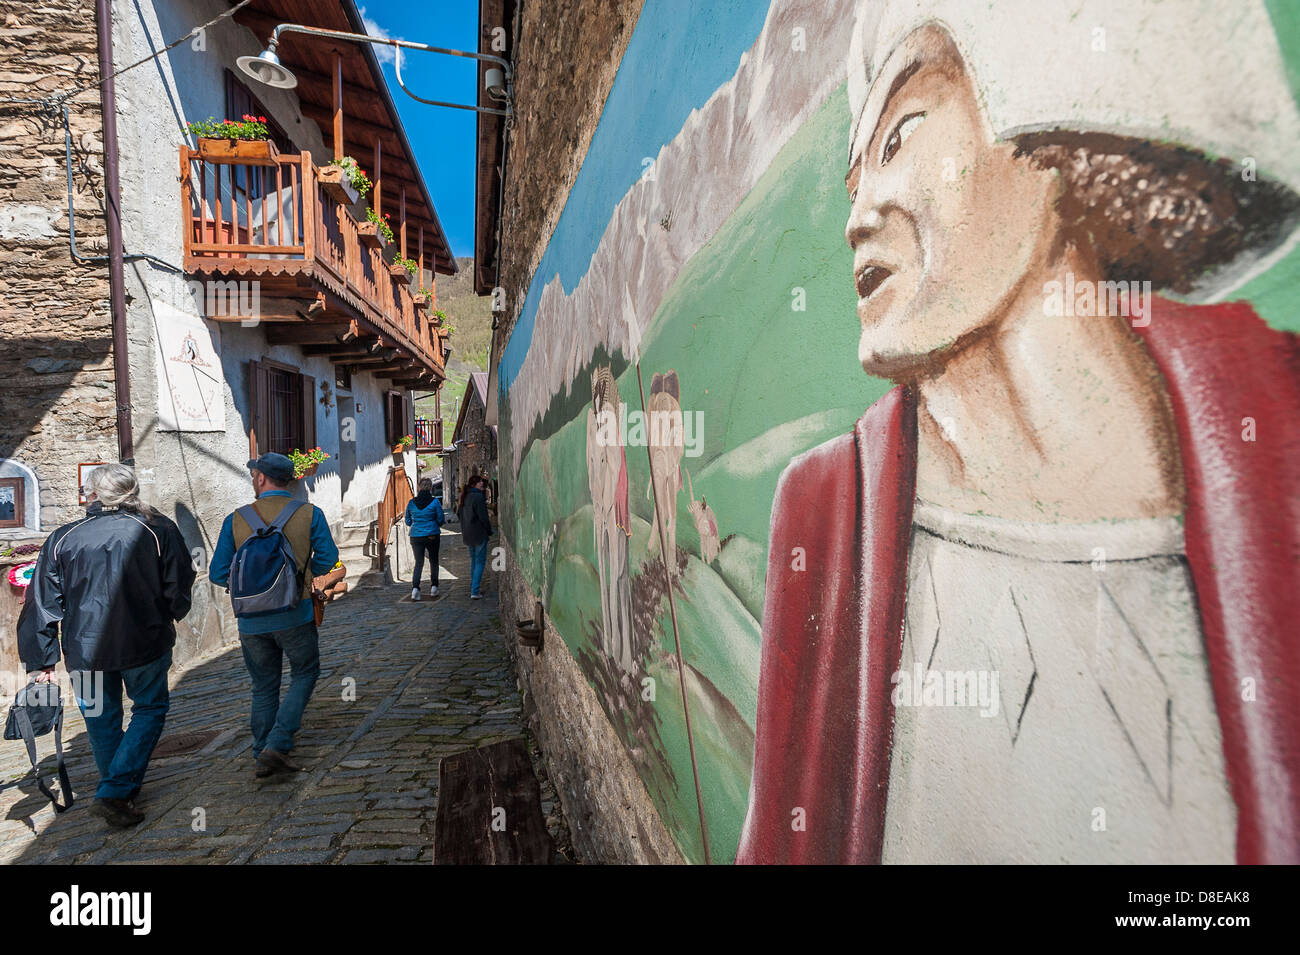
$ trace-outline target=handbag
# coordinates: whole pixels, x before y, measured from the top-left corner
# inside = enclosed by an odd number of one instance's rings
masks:
[[[23,740],[40,790],[51,802],[57,813],[62,813],[72,806],[75,800],[67,770],[62,746],[63,708],[59,686],[55,682],[39,683],[33,681],[19,691],[9,711],[3,735],[4,740]],[[57,770],[61,789],[65,802],[61,803],[39,772],[35,738],[51,732],[54,734],[57,757]]]

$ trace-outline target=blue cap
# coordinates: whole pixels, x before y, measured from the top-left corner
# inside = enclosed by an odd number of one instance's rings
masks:
[[[292,462],[287,456],[272,452],[268,452],[255,459],[249,460],[247,466],[250,470],[259,471],[271,479],[281,482],[286,482],[295,479],[295,468]]]

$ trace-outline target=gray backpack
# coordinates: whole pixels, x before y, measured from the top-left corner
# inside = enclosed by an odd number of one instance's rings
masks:
[[[301,602],[304,571],[300,570],[292,546],[283,533],[284,526],[304,503],[297,500],[290,500],[269,526],[252,505],[247,505],[236,510],[253,531],[238,549],[232,561],[228,587],[236,618],[258,617],[295,608]]]

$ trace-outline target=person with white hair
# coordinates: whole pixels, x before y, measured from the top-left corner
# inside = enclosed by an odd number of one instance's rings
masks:
[[[853,430],[791,461],[777,487],[769,549],[753,780],[737,861],[748,863],[945,862],[1300,863],[1300,646],[1293,637],[1300,610],[1300,447],[1292,424],[1300,410],[1297,336],[1268,326],[1249,303],[1225,301],[1247,276],[1294,245],[1300,213],[1300,119],[1264,4],[1236,4],[1228,30],[1219,6],[1199,0],[1004,0],[992,5],[946,0],[864,2],[848,70],[852,128],[846,182],[862,368],[897,385],[867,410]]]
[[[140,500],[138,480],[130,467],[110,463],[93,470],[83,491],[88,501],[85,517],[55,530],[43,544],[18,622],[18,647],[21,660],[39,682],[52,681],[61,650],[73,684],[100,777],[91,811],[118,829],[136,825],[146,817],[135,805],[155,745],[161,736],[169,706],[168,672],[176,638],[175,623],[189,613],[195,573],[188,549],[176,524]],[[133,703],[129,725],[123,730],[123,690]]]

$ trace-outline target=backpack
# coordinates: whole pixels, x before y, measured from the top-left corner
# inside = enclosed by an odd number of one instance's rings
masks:
[[[252,505],[246,505],[236,511],[248,524],[253,532],[237,550],[231,564],[228,587],[236,618],[261,616],[295,608],[301,602],[304,571],[300,570],[292,546],[283,533],[284,526],[304,503],[297,500],[290,500],[269,526]]]
[[[18,693],[8,715],[3,735],[3,739],[24,741],[39,789],[52,803],[57,814],[69,809],[75,800],[65,762],[62,743],[63,708],[58,683],[37,683],[33,681]],[[35,737],[54,732],[57,760],[57,770],[64,802],[60,802],[39,771]]]

